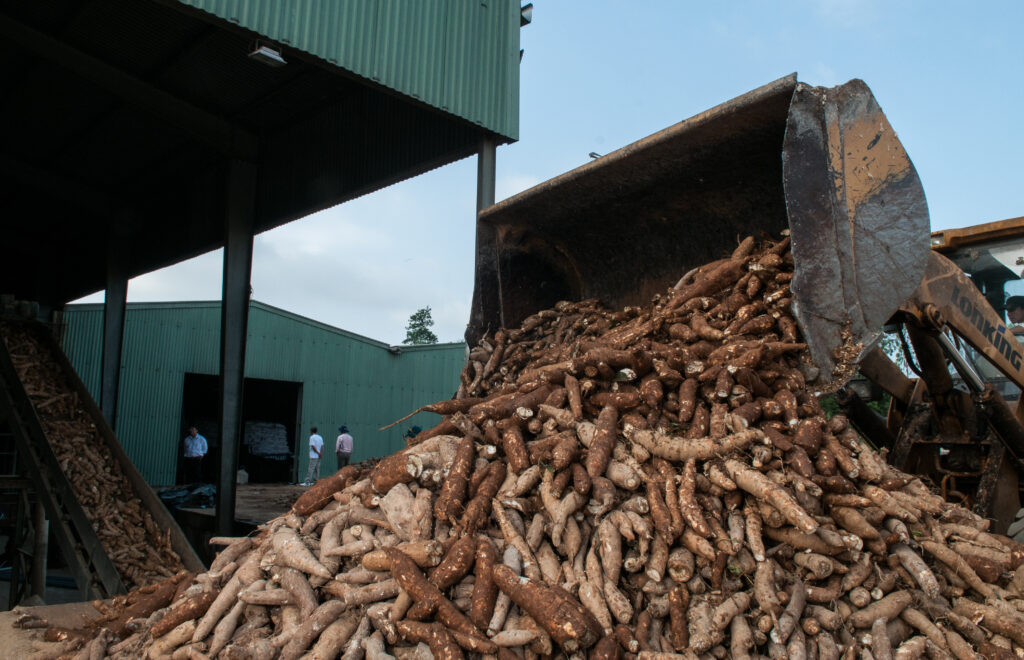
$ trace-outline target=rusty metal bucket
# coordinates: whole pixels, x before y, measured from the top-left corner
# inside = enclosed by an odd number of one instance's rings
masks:
[[[833,390],[846,375],[836,368],[836,349],[846,344],[848,354],[872,343],[886,321],[917,286],[925,269],[929,247],[929,220],[924,193],[914,167],[867,86],[858,79],[828,90],[798,83],[794,74],[752,91],[482,210],[478,215],[475,292],[466,338],[472,345],[489,329],[514,326],[531,313],[567,299],[599,298],[612,308],[643,303],[671,286],[687,270],[729,254],[743,236],[776,235],[789,227],[796,270],[793,282],[793,308],[819,372],[816,387]]]

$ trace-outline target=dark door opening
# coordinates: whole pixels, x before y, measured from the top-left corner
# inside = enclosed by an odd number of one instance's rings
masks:
[[[298,417],[301,404],[302,383],[252,378],[245,378],[243,393],[243,431],[238,453],[238,465],[248,473],[250,482],[263,483],[294,482],[295,457]],[[183,440],[190,426],[195,426],[208,441],[209,451],[202,463],[202,481],[215,484],[221,449],[219,433],[219,377],[215,375],[185,373],[180,434]],[[179,455],[176,483],[182,483],[184,477],[182,456],[183,443]]]

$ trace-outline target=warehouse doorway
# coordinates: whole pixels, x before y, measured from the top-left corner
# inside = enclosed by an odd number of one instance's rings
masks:
[[[245,378],[243,393],[242,436],[238,453],[238,466],[246,470],[250,483],[288,483],[294,481],[295,467],[295,449],[298,436],[299,413],[301,409],[302,383],[267,379]],[[186,373],[184,378],[181,421],[182,439],[192,425],[208,440],[209,452],[202,465],[202,480],[207,483],[215,483],[221,448],[218,426],[219,404],[219,377],[215,375]],[[178,452],[179,460],[176,483],[182,483],[184,478],[183,449]]]

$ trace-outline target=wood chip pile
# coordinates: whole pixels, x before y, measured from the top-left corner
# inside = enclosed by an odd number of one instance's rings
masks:
[[[423,408],[443,414],[443,422],[367,472],[348,467],[305,492],[289,514],[269,522],[255,537],[233,540],[185,593],[144,620],[127,640],[112,644],[100,636],[90,644],[114,657],[235,658],[426,658],[497,657],[508,660],[550,656],[657,660],[736,657],[811,658],[1018,657],[1024,650],[1024,547],[986,531],[986,521],[937,497],[919,480],[890,468],[839,415],[828,420],[805,382],[805,351],[789,309],[792,266],[787,239],[756,247],[749,238],[731,256],[689,274],[670,292],[647,305],[610,313],[594,301],[563,303],[527,318],[517,330],[498,330],[472,350],[458,398]]]
[[[47,351],[28,331],[18,325],[0,323],[0,335],[6,343],[13,363],[63,471],[85,513],[91,522],[105,551],[119,572],[128,589],[153,583],[174,575],[183,568],[180,558],[171,548],[169,532],[160,529],[136,497],[127,478],[95,428],[93,421],[78,400],[77,395]]]

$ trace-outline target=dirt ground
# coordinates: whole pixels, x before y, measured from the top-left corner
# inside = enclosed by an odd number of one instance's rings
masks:
[[[13,623],[18,616],[15,611],[0,612],[0,657],[9,658],[25,658],[34,651],[32,642],[41,636],[41,630],[23,629],[13,627]],[[99,612],[88,603],[74,603],[54,605],[23,609],[34,613],[55,625],[74,628],[82,626],[88,619],[99,617]]]

